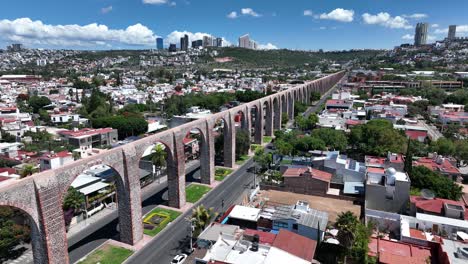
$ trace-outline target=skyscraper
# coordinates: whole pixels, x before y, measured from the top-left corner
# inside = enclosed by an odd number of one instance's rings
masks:
[[[158,37],[156,40],[156,46],[158,50],[162,50],[163,48],[163,38]]]
[[[427,44],[427,43],[428,23],[418,23],[416,26],[415,35],[414,40],[415,40],[414,44],[415,46],[419,46]]]
[[[208,47],[213,46],[213,38],[210,36],[203,36],[203,47]]]
[[[189,44],[189,40],[188,35],[185,34],[180,40],[180,49],[184,51],[187,51],[188,49]]]
[[[201,40],[192,41],[192,48],[195,49],[203,46],[203,40],[199,39]]]
[[[245,34],[247,35],[244,35],[240,37],[239,38],[239,47],[241,48],[245,48],[250,49],[250,45],[251,43],[250,39],[249,34]]]
[[[222,42],[223,42],[222,38],[218,38],[220,37],[216,38],[216,46],[218,47],[222,47]]]
[[[170,53],[171,52],[176,52],[177,51],[176,46],[176,44],[170,44],[168,49]]]
[[[448,36],[448,40],[454,40],[456,37],[456,30],[457,26],[455,25],[450,25],[449,27]]]

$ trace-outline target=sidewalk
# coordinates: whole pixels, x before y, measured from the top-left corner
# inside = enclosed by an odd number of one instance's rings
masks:
[[[80,222],[70,227],[67,233],[67,237],[70,238],[79,233],[85,228],[107,217],[118,209],[116,204],[112,207],[107,207],[87,219]],[[148,198],[155,193],[157,189],[159,189],[161,185],[165,185],[167,182],[167,176],[162,176],[157,179],[152,183],[148,185],[143,188],[141,194],[142,198],[142,202]],[[194,160],[186,163],[186,171],[190,171],[196,169],[199,165],[199,160]]]

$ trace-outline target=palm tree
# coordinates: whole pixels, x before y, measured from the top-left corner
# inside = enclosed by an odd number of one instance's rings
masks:
[[[21,172],[21,178],[24,178],[31,175],[36,172],[36,167],[35,169],[34,165],[30,164],[26,164],[23,168]]]
[[[358,218],[350,211],[346,211],[339,214],[336,223],[336,227],[339,229],[338,238],[340,242],[344,247],[349,248],[351,247],[354,241],[355,237],[356,229],[359,222]]]
[[[153,149],[153,153],[151,157],[151,161],[154,166],[160,170],[161,168],[166,166],[166,162],[167,154],[166,150],[164,149],[162,144],[157,144]]]
[[[193,222],[195,226],[195,230],[194,233],[197,234],[193,236],[198,236],[198,235],[210,222],[214,217],[216,217],[217,213],[215,213],[213,208],[205,208],[204,205],[201,205],[193,209],[192,216]]]
[[[74,212],[76,212],[80,209],[81,209],[84,202],[85,202],[85,198],[83,194],[73,187],[70,187],[68,190],[63,202],[63,208],[64,210],[73,209]]]

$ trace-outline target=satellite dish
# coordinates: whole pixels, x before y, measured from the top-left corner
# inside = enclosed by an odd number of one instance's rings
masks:
[[[424,199],[429,200],[431,200],[435,198],[435,196],[434,192],[428,189],[422,189],[421,191],[421,195]]]

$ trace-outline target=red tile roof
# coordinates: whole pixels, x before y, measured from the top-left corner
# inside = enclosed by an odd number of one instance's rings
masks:
[[[59,153],[52,154],[49,152],[44,154],[40,159],[47,160],[49,160],[55,158],[60,158],[71,157],[72,155],[71,153],[65,150],[66,151],[57,152]]]
[[[423,138],[427,137],[427,132],[425,131],[408,130],[407,130],[406,129],[405,133],[408,137],[414,140],[418,140],[419,138]]]
[[[314,256],[317,243],[316,241],[309,238],[305,237],[284,229],[280,229],[280,230],[272,246],[287,252],[298,257],[308,261],[312,261]]]
[[[312,178],[328,182],[330,182],[333,175],[327,172],[303,166],[304,167],[291,167],[287,169],[286,170],[283,174],[283,177],[300,177],[310,175]]]
[[[96,129],[86,128],[76,131],[69,131],[71,130],[59,131],[58,133],[63,135],[67,135],[71,137],[91,136],[94,135],[102,134],[111,132],[112,130],[113,132],[113,128],[104,128]]]
[[[432,170],[433,171],[438,171],[443,173],[454,174],[458,174],[461,172],[453,165],[452,165],[448,159],[443,159],[438,163],[436,158],[432,159],[434,158],[423,157],[414,162],[413,163],[414,166],[424,166]]]
[[[383,174],[385,173],[385,169],[384,168],[368,167],[367,170],[368,173],[376,173]]]
[[[427,239],[423,232],[419,230],[410,228],[410,237],[419,239],[424,240],[426,240]]]
[[[445,199],[438,198],[430,199],[426,199],[420,196],[410,196],[410,202],[416,206],[417,208],[426,212],[429,212],[441,215],[443,212],[444,204],[448,204],[457,205],[464,207],[464,204],[461,202]]]
[[[399,264],[404,263],[415,264],[426,263],[427,258],[431,259],[431,252],[429,248],[425,247],[408,244],[396,241],[385,240],[376,238],[371,238],[369,245],[369,256],[379,256],[379,263],[392,264]]]
[[[16,172],[16,170],[12,168],[0,168],[0,173],[8,172],[8,174],[15,174]]]
[[[260,244],[266,244],[271,245],[273,244],[275,240],[277,235],[269,232],[267,232],[256,230],[251,229],[247,229],[244,231],[244,235],[252,236],[256,234],[259,235],[259,240]]]

